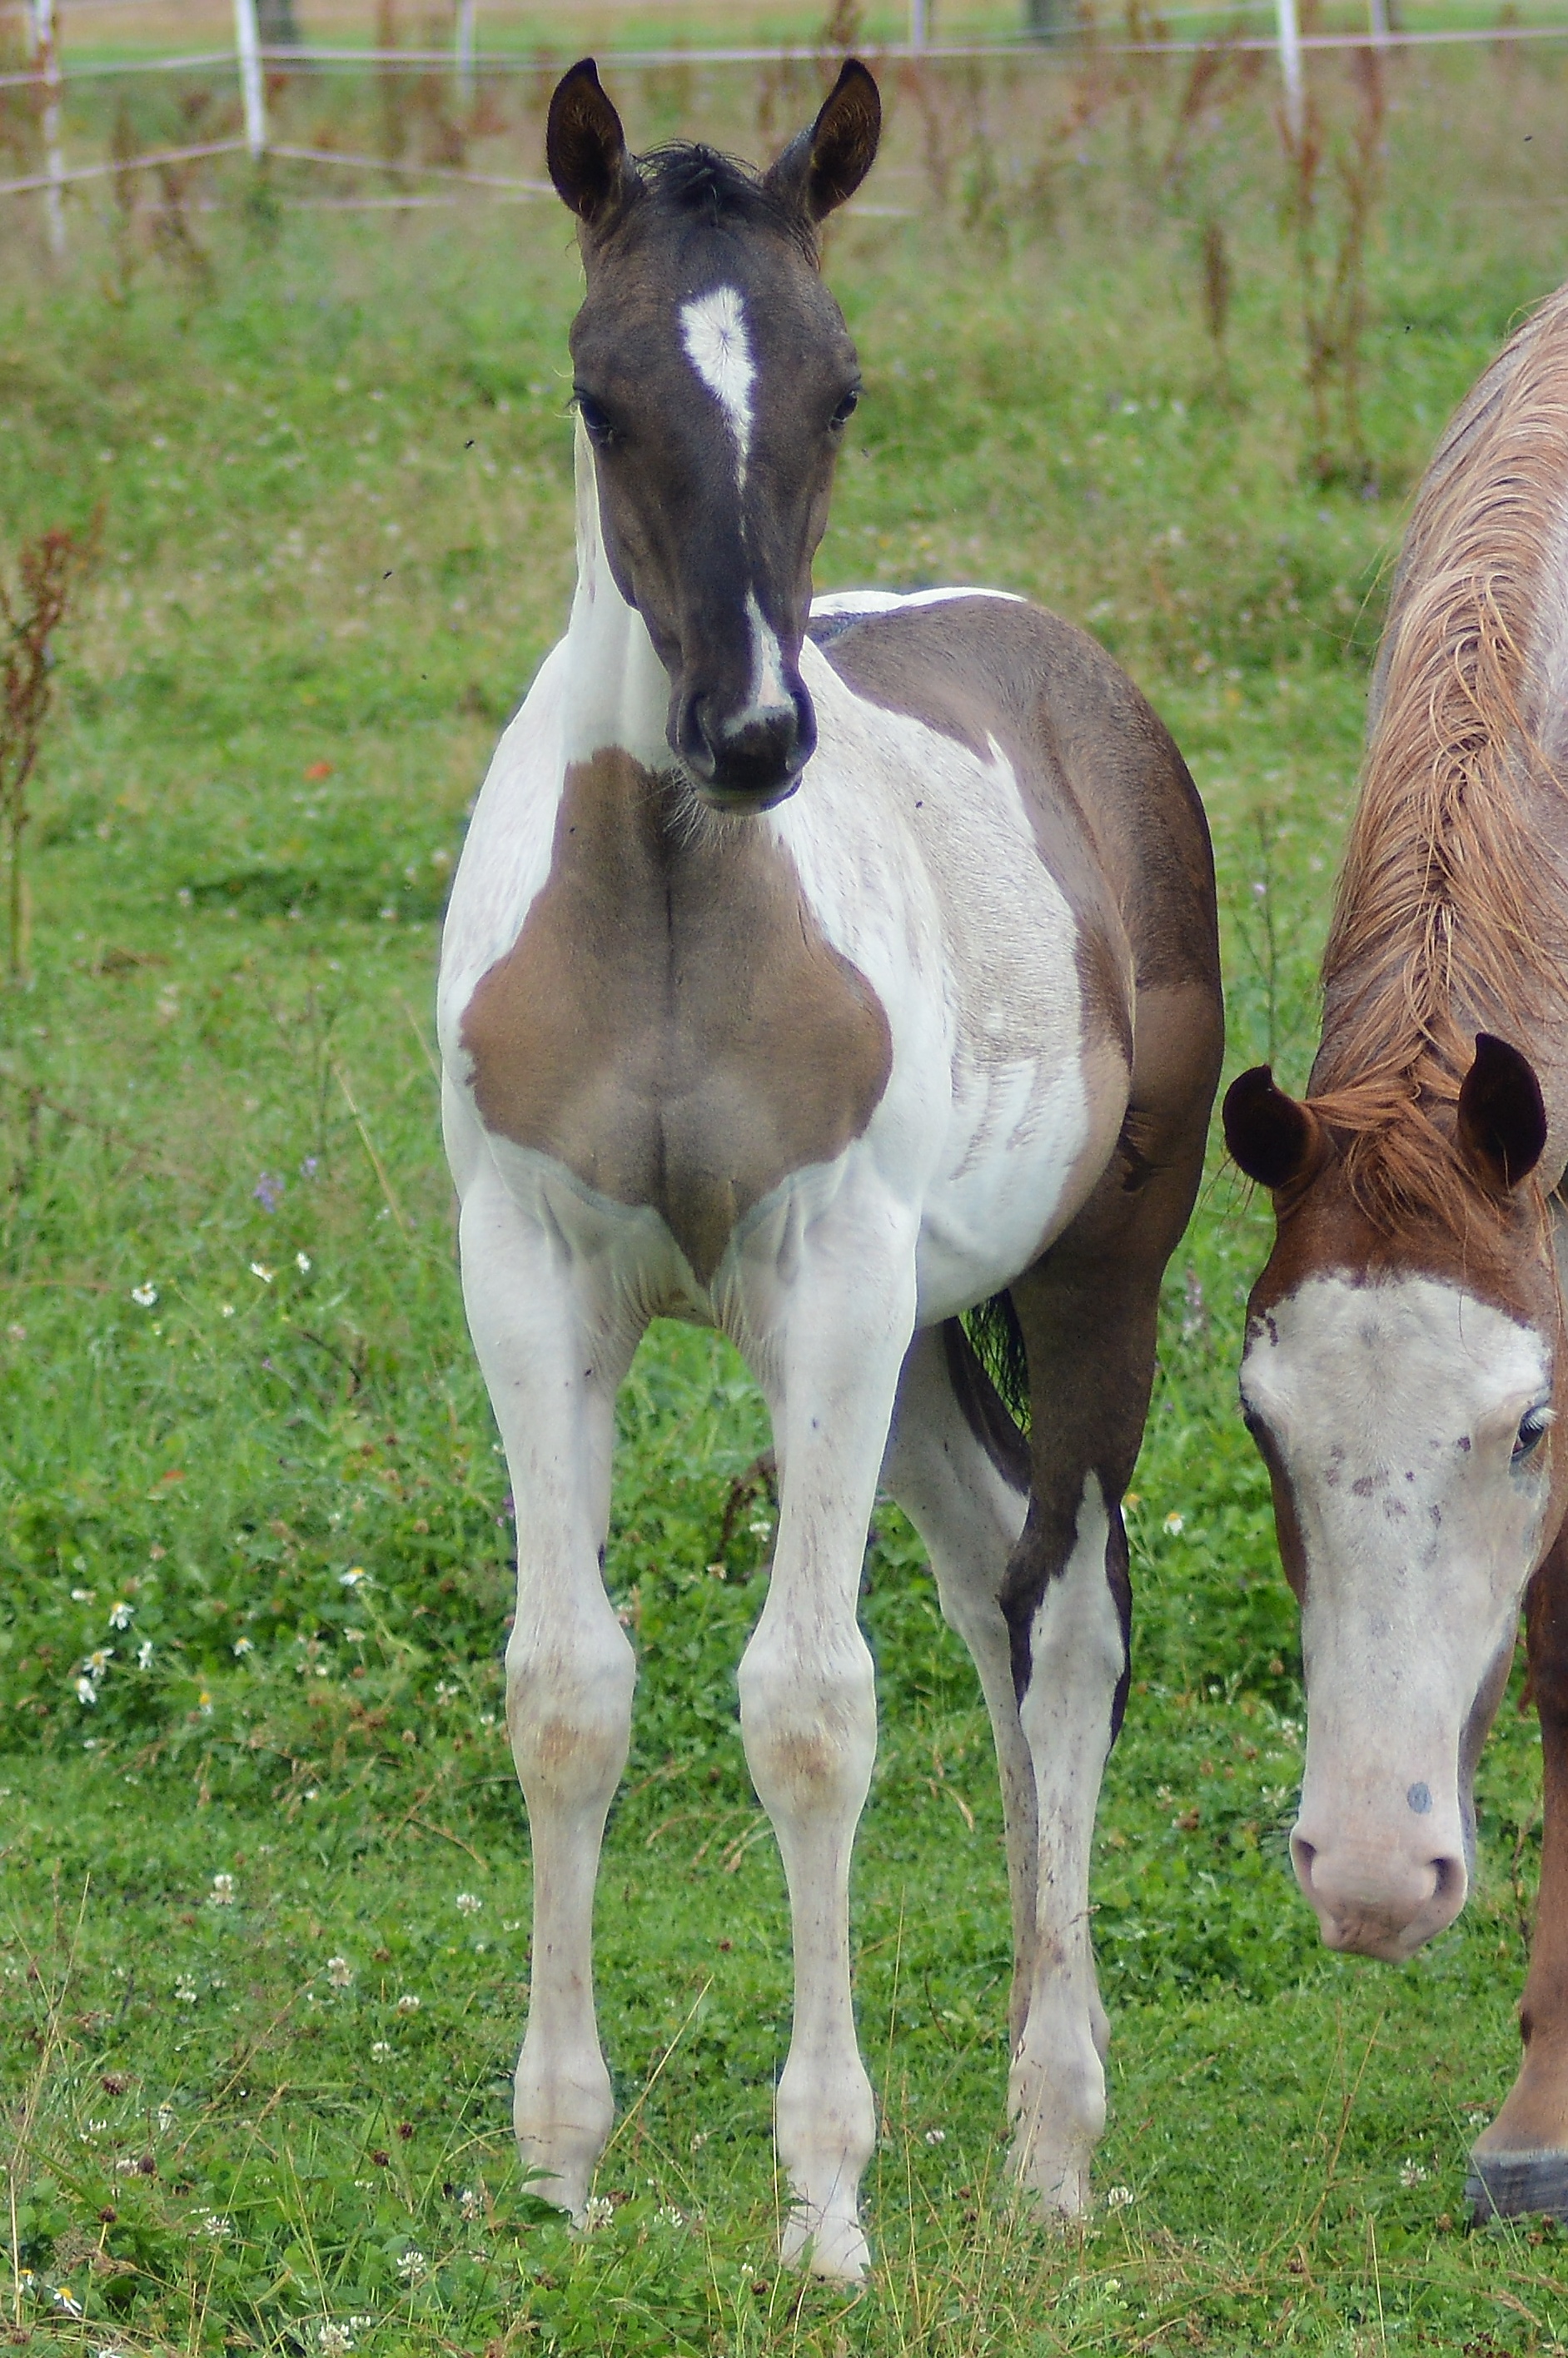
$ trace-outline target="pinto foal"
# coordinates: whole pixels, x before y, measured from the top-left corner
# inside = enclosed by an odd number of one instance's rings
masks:
[[[1366,767],[1324,961],[1324,1033],[1304,1103],[1287,1097],[1261,1066],[1236,1081],[1226,1099],[1226,1135],[1239,1166],[1275,1193],[1277,1242],[1250,1297],[1242,1402],[1272,1477],[1281,1555],[1301,1603],[1309,1738],[1293,1862],[1330,1946],[1399,1961],[1455,1920],[1474,1870],[1474,1768],[1512,1664],[1521,1597],[1543,1750],[1545,1816],[1539,1913],[1521,2013],[1526,2055],[1511,2094],[1475,2147],[1469,2193],[1483,2212],[1568,2212],[1568,1454],[1553,1430],[1568,1394],[1563,1232],[1568,1124],[1568,287],[1525,323],[1449,426],[1416,500],[1375,675]]]
[[[738,1680],[746,1758],[782,1847],[793,1917],[796,1998],[775,2129],[794,2197],[784,2248],[830,2277],[856,2278],[867,2264],[857,2192],[876,2129],[850,2000],[848,1876],[876,1746],[873,1668],[855,1612],[869,1517],[881,1480],[922,1531],[948,1617],[975,1656],[1000,1757],[1015,1940],[1011,2095],[1016,2173],[1045,2211],[1076,2212],[1104,2117],[1103,2038],[1086,1912],[1088,1847],[1098,1784],[1126,1693],[1129,1593],[1120,1508],[1148,1405],[1158,1282],[1195,1196],[1221,1038],[1212,867],[1201,808],[1176,749],[1136,689],[1087,636],[1015,597],[966,590],[809,600],[836,455],[860,389],[855,351],[816,268],[816,230],[871,167],[881,122],[875,81],[851,61],[812,126],[762,176],[695,146],[633,159],[589,61],[565,76],[549,110],[548,168],[579,222],[588,291],[575,324],[579,579],[569,625],[495,753],[456,878],[442,953],[439,1025],[467,1314],[512,1470],[518,1532],[518,1606],[507,1650],[508,1727],[533,1833],[535,1913],[530,2011],[515,2081],[515,2133],[542,2193],[579,2217],[613,2115],[591,1994],[591,1908],[603,1824],[627,1755],[635,1660],[602,1583],[616,1392],[650,1318],[667,1314],[713,1324],[742,1350],[771,1405],[782,1507],[769,1593]],[[957,1314],[1007,1289],[1027,1351],[1033,1425],[1025,1444],[966,1340]]]

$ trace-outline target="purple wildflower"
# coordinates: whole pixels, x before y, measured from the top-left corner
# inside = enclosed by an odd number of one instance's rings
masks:
[[[275,1212],[285,1190],[286,1183],[283,1177],[263,1171],[253,1192],[254,1196],[269,1215]]]

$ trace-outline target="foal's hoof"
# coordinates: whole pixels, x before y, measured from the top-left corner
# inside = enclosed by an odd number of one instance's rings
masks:
[[[1472,2152],[1465,2192],[1476,2221],[1533,2215],[1544,2215],[1568,2222],[1568,2151],[1554,2149],[1486,2151],[1476,2148]]]
[[[792,2211],[783,2229],[780,2257],[785,2265],[805,2265],[813,2276],[831,2283],[858,2284],[863,2280],[871,2261],[868,2242],[857,2220],[845,2214],[823,2213],[802,2204]]]

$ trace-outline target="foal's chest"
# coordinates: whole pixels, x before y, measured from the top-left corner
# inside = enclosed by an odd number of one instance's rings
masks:
[[[628,754],[609,749],[568,770],[548,874],[512,948],[487,970],[473,991],[460,1026],[480,1114],[491,1130],[558,1161],[603,1197],[659,1211],[702,1282],[711,1278],[739,1217],[796,1169],[834,1158],[865,1130],[886,1087],[892,1053],[887,1015],[867,979],[826,941],[806,905],[790,857],[757,820],[719,820],[677,803]]]

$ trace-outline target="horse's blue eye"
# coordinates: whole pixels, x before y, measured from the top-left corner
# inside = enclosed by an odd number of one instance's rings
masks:
[[[1549,1405],[1542,1403],[1529,1409],[1521,1420],[1512,1452],[1512,1461],[1517,1465],[1531,1454],[1543,1437],[1552,1421],[1552,1413]]]

